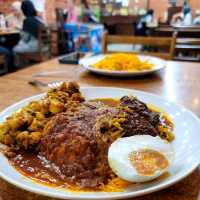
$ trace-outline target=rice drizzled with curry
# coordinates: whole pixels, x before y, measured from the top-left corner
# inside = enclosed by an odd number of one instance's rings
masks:
[[[108,149],[113,142],[122,137],[127,137],[139,135],[146,135],[157,136],[170,142],[174,139],[173,130],[173,124],[168,116],[151,106],[151,108],[143,102],[133,96],[124,96],[119,99],[108,98],[100,99],[87,100],[83,97],[78,84],[73,82],[69,83],[64,83],[59,87],[55,89],[51,89],[47,92],[46,96],[39,100],[33,101],[8,117],[3,123],[0,123],[0,143],[7,145],[8,149],[3,152],[8,158],[12,165],[22,174],[40,183],[61,188],[66,188],[72,191],[92,191],[117,192],[125,190],[131,184],[114,174],[108,163]]]
[[[97,69],[100,69],[112,71],[139,71],[150,70],[152,69],[154,65],[147,60],[143,61],[136,55],[135,54],[125,53],[115,53],[117,54],[113,54],[105,56],[103,59],[96,63],[91,66]]]

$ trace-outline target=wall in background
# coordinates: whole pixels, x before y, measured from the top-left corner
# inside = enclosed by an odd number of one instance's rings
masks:
[[[10,6],[14,0],[0,0],[0,12],[4,12],[2,13],[6,12],[10,12]]]
[[[67,0],[46,0],[46,19],[48,23],[53,23],[55,20],[55,8],[59,7],[60,8],[67,8]],[[155,10],[155,14],[157,18],[161,18],[161,20],[164,16],[164,11],[165,13],[167,6],[168,8],[168,0],[149,0],[150,8]],[[0,0],[0,12],[7,13],[11,11],[10,7],[11,7],[12,2],[16,0]],[[147,0],[138,0],[138,3],[135,3],[135,0],[130,0],[130,6],[134,8],[135,6],[140,7],[146,7],[146,4]],[[200,9],[200,0],[189,0],[192,8],[193,13],[194,13],[196,9]],[[177,5],[182,5],[183,0],[177,0]]]
[[[56,17],[55,13],[55,9],[58,8],[67,9],[67,0],[46,0],[46,19],[48,23],[52,23],[55,22]]]
[[[135,0],[137,1],[133,0],[129,0],[129,8],[136,8],[134,7],[138,8],[142,8],[140,7],[145,8],[146,8],[147,4],[147,0],[137,0],[139,1]]]

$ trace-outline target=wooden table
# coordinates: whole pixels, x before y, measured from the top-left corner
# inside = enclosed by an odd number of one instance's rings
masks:
[[[4,31],[0,30],[0,36],[5,36],[14,34],[18,34],[21,33],[17,30],[4,30],[6,31],[2,30]]]
[[[10,50],[12,50],[15,45],[17,44],[20,39],[20,32],[17,30],[0,30],[0,45],[9,49]]]
[[[1,93],[0,98],[0,111],[9,105],[24,98],[43,92],[44,89],[34,87],[27,84],[27,81],[32,79],[31,77],[32,73],[39,73],[37,72],[60,70],[64,71],[61,76],[44,77],[39,79],[46,82],[63,80],[64,81],[77,81],[82,86],[108,86],[129,88],[142,90],[154,93],[167,99],[183,105],[190,109],[200,117],[200,64],[196,63],[169,62],[166,70],[159,73],[141,78],[126,78],[122,79],[116,78],[110,78],[91,74],[82,69],[78,66],[74,65],[63,65],[58,63],[56,59],[10,74],[0,78],[0,89]],[[134,198],[134,200],[200,200],[200,169],[196,169],[193,173],[183,180],[167,189],[142,197]],[[11,185],[0,179],[0,200],[16,200],[20,199],[27,200],[47,200],[48,198],[26,192]]]

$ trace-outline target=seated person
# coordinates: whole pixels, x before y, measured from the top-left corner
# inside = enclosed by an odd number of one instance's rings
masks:
[[[192,23],[193,20],[192,19],[191,9],[188,7],[187,6],[184,10],[183,15],[184,17],[183,18],[182,25],[188,26],[192,25],[193,21]]]
[[[67,10],[68,14],[67,23],[76,24],[80,24],[82,22],[91,22],[93,23],[97,21],[97,20],[91,9],[90,9],[88,4],[86,0],[73,0],[75,1],[69,0],[68,2],[68,6]]]
[[[147,25],[153,22],[153,19],[154,11],[150,9],[151,10],[147,11],[147,13],[141,18],[136,26],[136,31],[135,31],[137,36],[146,36],[147,34]]]
[[[79,24],[80,22],[80,21],[81,15],[80,17],[82,10],[81,12],[81,7],[78,5],[76,5],[76,1],[69,0],[68,2],[67,11],[68,12],[67,23],[74,24]]]
[[[44,23],[37,17],[37,13],[31,1],[27,0],[24,0],[22,4],[22,11],[25,17],[23,24],[23,28],[21,34],[21,38],[17,45],[13,48],[14,53],[16,53],[37,52],[39,47],[38,36],[39,29],[45,27]]]
[[[188,7],[187,7],[183,9],[183,12],[175,14],[172,18],[171,24],[174,25],[178,25],[189,26],[193,24],[192,19],[191,9]]]
[[[200,25],[200,10],[198,10],[194,13],[196,13],[196,16],[193,22],[194,25]]]
[[[183,18],[182,13],[178,13],[174,15],[173,16],[170,24],[173,25],[181,25],[182,23]]]
[[[83,22],[90,23],[97,23],[99,22],[97,16],[95,15],[95,11],[94,7],[92,10],[90,7],[87,1],[88,0],[83,0],[81,1],[82,7],[82,16],[83,14],[82,18]]]

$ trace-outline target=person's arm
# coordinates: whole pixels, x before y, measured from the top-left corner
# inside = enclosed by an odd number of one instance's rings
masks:
[[[180,13],[177,13],[172,16],[172,20],[171,20],[170,24],[175,24],[178,18],[179,20],[179,18],[183,19],[183,15],[180,11]]]
[[[31,38],[31,35],[27,32],[21,31],[20,34],[21,41],[22,40],[27,43]]]
[[[21,40],[25,41],[23,42],[28,42],[29,41],[31,37],[29,33],[28,34],[29,25],[30,27],[29,19],[24,19],[22,31],[20,32],[20,36]]]

